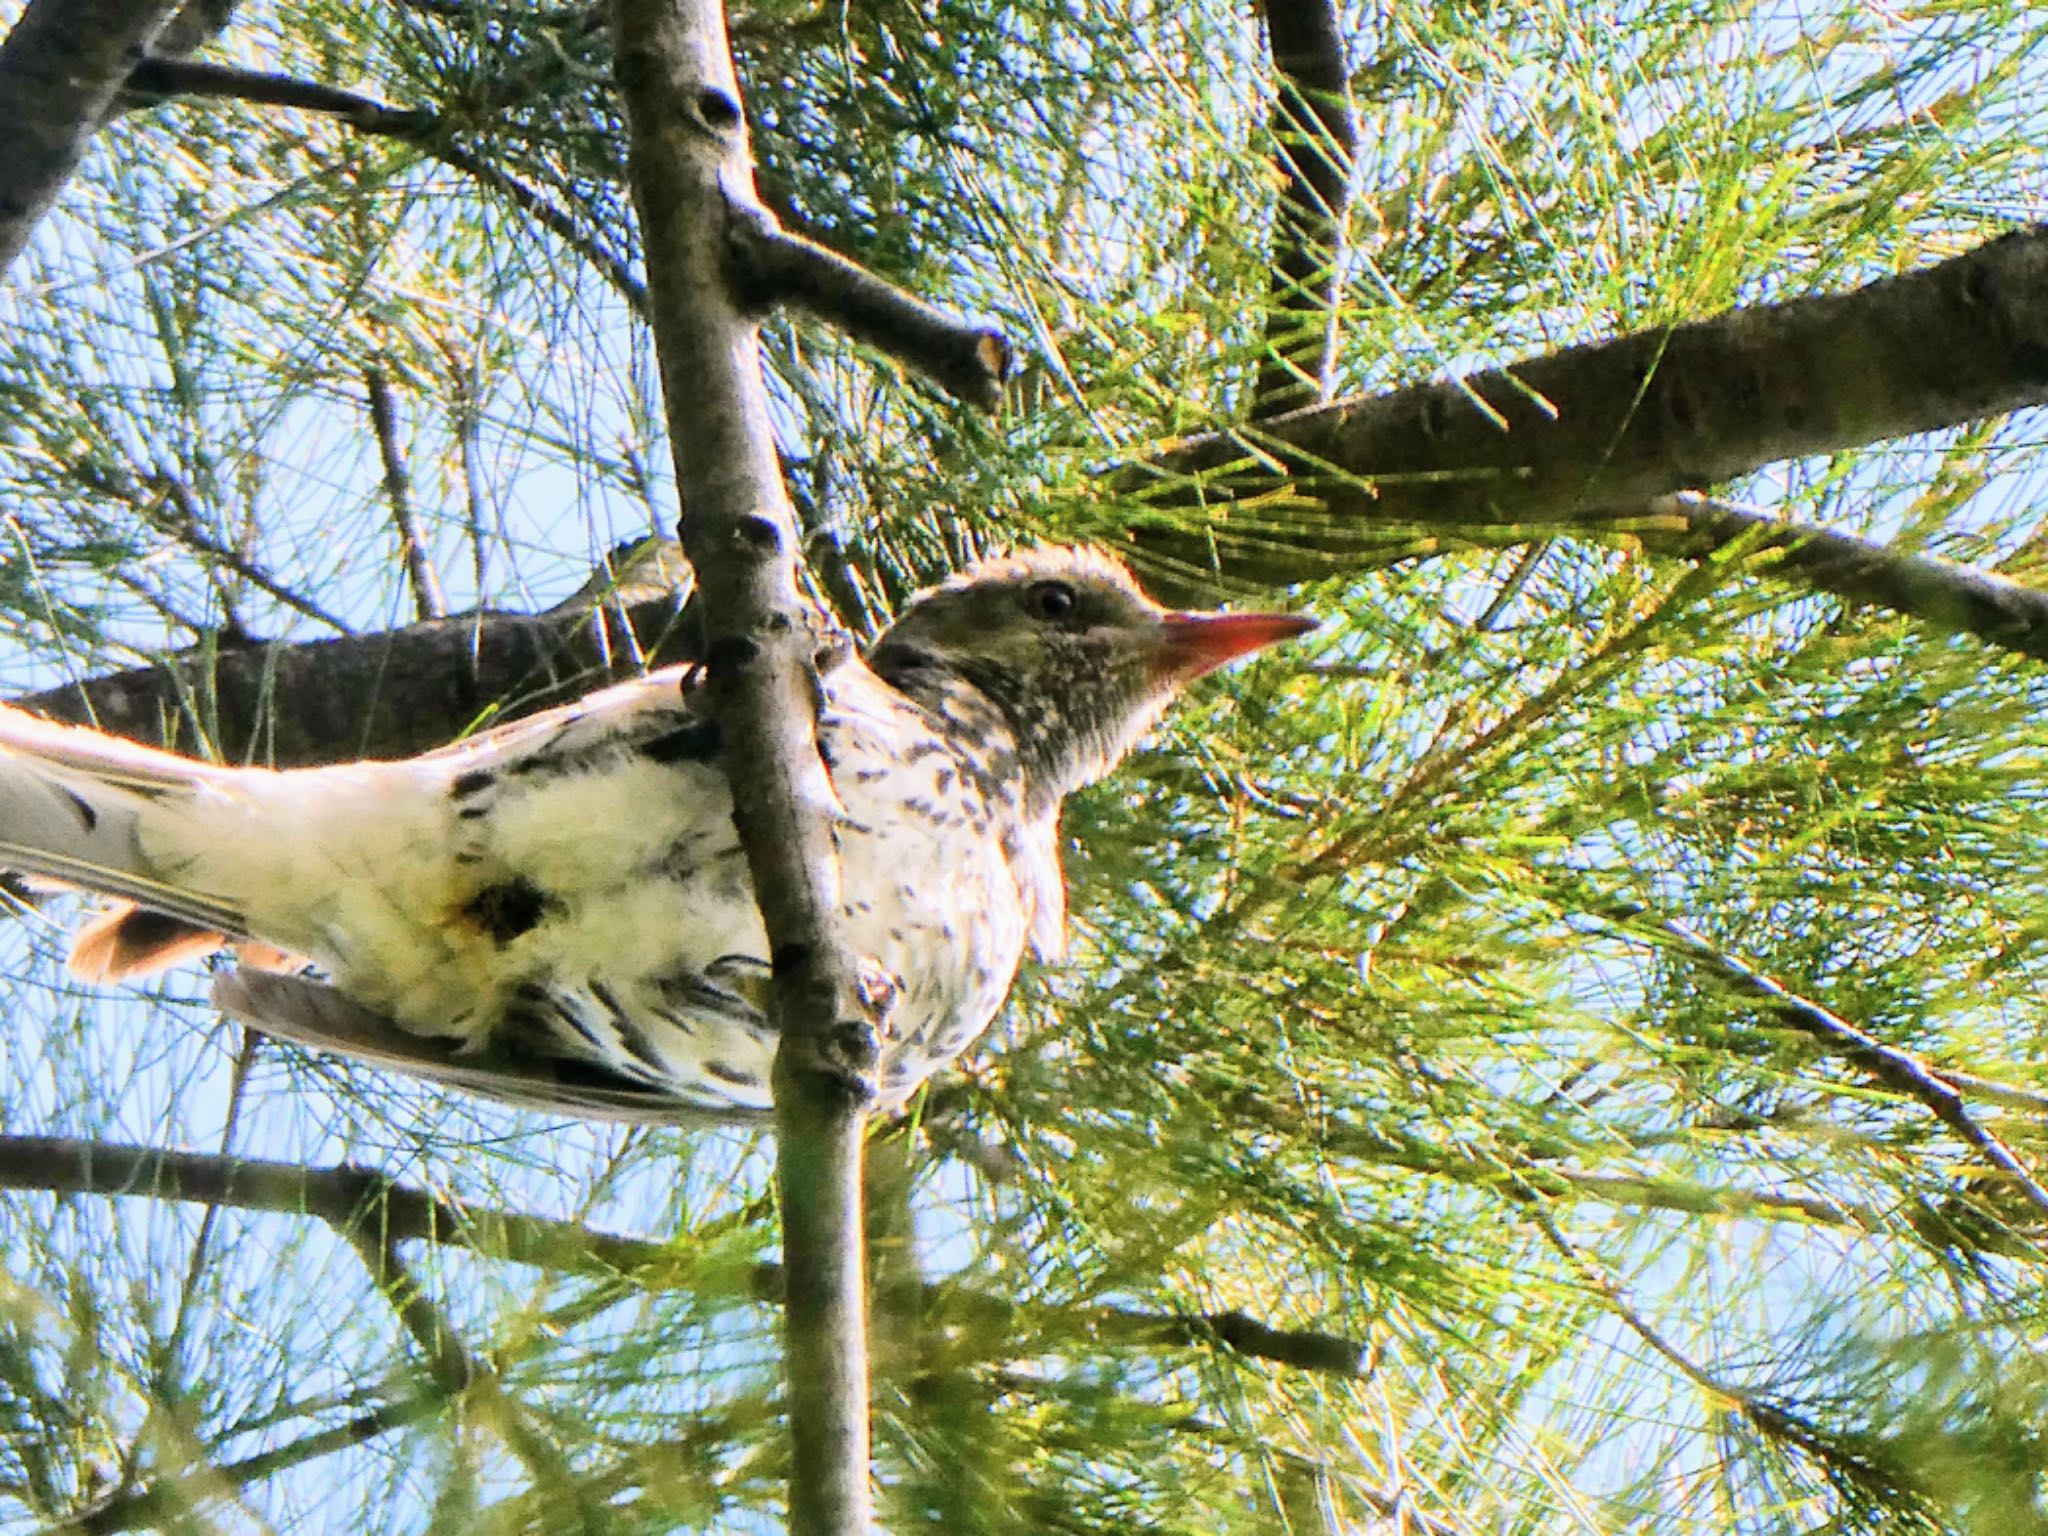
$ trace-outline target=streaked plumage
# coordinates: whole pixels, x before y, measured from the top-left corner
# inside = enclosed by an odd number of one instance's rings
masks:
[[[681,669],[666,670],[418,758],[278,772],[211,765],[0,710],[0,865],[122,900],[79,934],[72,967],[94,981],[138,976],[233,942],[244,964],[216,980],[216,1002],[264,1032],[510,1099],[593,1115],[654,1120],[739,1117],[766,1110],[774,1038],[764,1015],[766,945],[733,824],[717,735]],[[1189,677],[1310,626],[1285,615],[1166,615],[1106,556],[1084,549],[1044,549],[980,564],[917,597],[868,655],[827,675],[819,738],[845,815],[838,829],[848,923],[863,965],[894,991],[883,1055],[883,1108],[893,1107],[987,1028],[1028,945],[1055,952],[1064,922],[1056,823],[1061,797],[1110,770]],[[294,973],[298,956],[326,978]]]

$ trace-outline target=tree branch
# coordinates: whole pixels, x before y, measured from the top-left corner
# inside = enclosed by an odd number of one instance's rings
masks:
[[[85,723],[148,743],[189,738],[195,717],[224,760],[300,766],[360,757],[397,758],[446,744],[468,726],[493,724],[569,700],[649,666],[698,659],[698,649],[678,621],[679,595],[665,595],[621,609],[608,603],[536,616],[477,612],[393,631],[303,643],[234,647],[191,653],[156,665],[74,682],[15,699],[17,706],[57,719]]]
[[[1662,496],[1723,482],[1779,460],[1843,450],[2048,403],[2048,224],[2002,237],[1956,258],[1852,291],[1733,311],[1713,319],[1580,346],[1478,374],[1345,401],[1178,444],[1114,476],[1115,490],[1171,514],[1132,532],[1160,594],[1186,601],[1217,585],[1276,586],[1329,576],[1436,537],[1526,530],[1526,539],[1574,529],[1591,534]]]
[[[773,1018],[782,1036],[773,1078],[787,1282],[784,1330],[791,1427],[790,1528],[799,1536],[853,1536],[871,1525],[863,1246],[859,1210],[862,1136],[878,1053],[878,1010],[863,989],[845,936],[832,824],[834,797],[816,747],[817,640],[795,578],[798,531],[781,478],[754,325],[725,284],[735,209],[754,205],[750,151],[721,11],[713,0],[615,0],[614,33],[620,91],[629,123],[629,176],[643,234],[654,330],[685,518],[682,541],[700,580],[706,617],[710,696],[722,729],[737,826],[770,945],[774,976]]]
[[[781,304],[802,309],[929,378],[964,402],[995,410],[1011,363],[1011,345],[998,329],[959,321],[823,246],[782,228],[767,208],[757,203],[731,206],[727,228],[730,262],[725,276],[745,293],[749,305],[763,310]],[[321,112],[371,135],[400,138],[505,197],[605,271],[615,287],[644,314],[646,290],[621,259],[600,249],[572,217],[532,189],[458,143],[450,126],[432,111],[395,108],[356,92],[278,74],[207,63],[150,58],[135,66],[130,86],[159,96],[198,95]]]
[[[383,472],[383,484],[412,588],[416,619],[428,621],[446,616],[447,604],[437,574],[422,541],[410,495],[410,482],[398,436],[395,405],[388,379],[382,368],[372,366],[365,371],[366,396]]]
[[[373,135],[410,139],[439,127],[438,116],[429,110],[396,108],[360,93],[284,74],[190,59],[153,56],[136,61],[127,79],[129,89],[155,97],[202,96],[237,100],[256,105],[281,106],[336,116],[354,128]]]
[[[779,304],[801,309],[924,375],[961,400],[992,412],[999,406],[1012,359],[1010,344],[999,330],[957,320],[818,243],[783,230],[765,207],[735,209],[731,229],[733,276],[751,303],[763,309]]]
[[[488,1207],[458,1206],[375,1170],[345,1164],[316,1169],[293,1163],[50,1137],[0,1136],[0,1190],[175,1200],[322,1220],[351,1244],[366,1240],[383,1245],[413,1242],[456,1247],[491,1259],[658,1292],[692,1287],[702,1299],[768,1303],[780,1298],[784,1272],[778,1264],[704,1265],[688,1247],[594,1230],[577,1223]],[[1070,1323],[1080,1333],[1106,1332],[1133,1342],[1205,1343],[1212,1338],[1243,1354],[1315,1369],[1353,1373],[1362,1346],[1326,1333],[1273,1328],[1235,1313],[1165,1314],[1117,1306],[1064,1305],[1035,1309],[1005,1297],[978,1294],[953,1283],[918,1283],[923,1307],[956,1305],[973,1318],[1027,1319],[1039,1331]]]
[[[178,7],[179,0],[30,0],[0,46],[0,121],[7,125],[7,149],[0,157],[0,274],[9,268],[82,159],[89,144],[112,109],[131,68]]]
[[[1729,955],[1675,919],[1649,917],[1654,927],[1677,943],[1682,952],[1710,967],[1742,992],[1768,1002],[1779,1020],[1826,1046],[1890,1090],[1920,1103],[1952,1133],[2002,1172],[2021,1195],[2043,1215],[2048,1217],[2048,1190],[1997,1135],[1973,1120],[1958,1084],[1949,1075],[1880,1040],[1814,1002],[1790,992],[1777,981]],[[2005,1090],[2020,1096],[2027,1107],[2040,1113],[2048,1104],[2041,1095]]]
[[[1968,633],[1992,645],[2040,660],[2048,660],[2048,592],[1990,572],[1887,546],[1858,536],[1779,519],[1760,509],[1689,493],[1651,499],[1630,528],[1630,536],[1655,552],[1701,561],[1738,552],[1781,578],[1797,578],[1819,591],[1919,620],[1940,631]]]
[[[1349,92],[1349,66],[1336,7],[1328,0],[1263,0],[1270,56],[1279,81],[1270,124],[1282,186],[1277,218],[1264,359],[1253,387],[1253,415],[1270,415],[1328,397],[1336,352],[1336,312],[1359,129]]]
[[[336,118],[362,133],[401,140],[497,193],[597,267],[636,311],[645,311],[646,290],[624,259],[603,248],[574,216],[525,183],[458,143],[453,129],[431,110],[398,108],[356,92],[281,74],[197,61],[150,58],[138,63],[130,77],[130,88],[158,97],[203,96],[316,112]]]
[[[661,1290],[696,1281],[696,1261],[669,1246],[595,1231],[572,1223],[492,1209],[463,1209],[375,1171],[348,1164],[314,1169],[291,1163],[48,1137],[0,1136],[0,1189],[166,1199],[317,1218],[345,1237],[361,1228],[392,1242],[415,1241],[463,1248],[504,1261],[597,1278],[622,1279],[644,1289]]]
[[[647,1290],[695,1289],[700,1302],[774,1303],[785,1293],[785,1270],[774,1263],[705,1265],[689,1246],[624,1237],[557,1220],[484,1207],[459,1207],[373,1170],[347,1165],[326,1167],[43,1137],[0,1137],[0,1189],[176,1200],[322,1220],[356,1250],[427,1354],[435,1388],[357,1416],[342,1425],[198,1474],[160,1477],[152,1486],[114,1497],[49,1529],[94,1536],[150,1524],[224,1488],[236,1488],[420,1421],[442,1410],[454,1395],[497,1390],[489,1365],[466,1352],[407,1274],[396,1250],[401,1242],[444,1244],[500,1260]],[[1123,1347],[1222,1348],[1287,1367],[1358,1379],[1371,1373],[1364,1344],[1326,1331],[1274,1327],[1237,1310],[1200,1314],[1155,1313],[1118,1305],[1029,1305],[951,1284],[917,1282],[919,1316],[935,1312],[1008,1337],[1020,1323],[1037,1336],[1087,1338]],[[475,1399],[546,1490],[551,1508],[572,1499],[588,1525],[604,1518],[589,1489],[506,1397]]]
[[[121,501],[133,509],[145,523],[202,560],[224,608],[232,612],[231,589],[220,573],[224,570],[268,594],[281,605],[346,636],[354,631],[346,621],[268,572],[250,558],[212,536],[205,527],[198,499],[185,479],[168,467],[158,466],[137,477],[124,465],[80,465],[73,471],[79,482],[101,495]]]

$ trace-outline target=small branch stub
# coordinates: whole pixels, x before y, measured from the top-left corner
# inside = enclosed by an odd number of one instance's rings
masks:
[[[991,412],[997,408],[1014,361],[1010,343],[999,330],[958,320],[817,243],[784,231],[765,207],[735,201],[730,232],[732,281],[758,311],[785,304],[833,324],[854,338],[917,371],[962,401]]]

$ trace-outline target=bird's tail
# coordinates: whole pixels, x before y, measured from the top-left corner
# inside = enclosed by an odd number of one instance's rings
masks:
[[[204,786],[233,772],[93,731],[56,724],[0,705],[0,867],[116,899],[116,905],[90,923],[74,944],[71,966],[79,975],[95,980],[142,974],[219,945],[225,936],[241,933],[243,917],[230,902],[179,886],[174,873],[154,866],[147,853],[150,819],[188,814]]]

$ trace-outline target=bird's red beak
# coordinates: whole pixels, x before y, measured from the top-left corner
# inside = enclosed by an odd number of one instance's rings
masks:
[[[1299,637],[1318,627],[1317,621],[1304,616],[1273,613],[1203,613],[1175,612],[1162,615],[1163,638],[1156,667],[1160,677],[1181,684],[1213,670],[1238,657],[1272,644]]]

